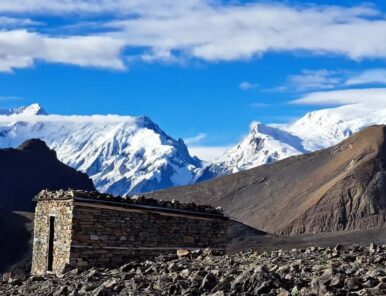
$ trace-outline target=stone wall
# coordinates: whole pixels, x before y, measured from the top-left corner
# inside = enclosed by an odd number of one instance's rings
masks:
[[[32,274],[42,274],[47,271],[48,261],[49,220],[51,216],[55,217],[55,226],[53,250],[53,272],[57,273],[61,273],[65,267],[70,261],[71,233],[72,226],[73,200],[49,200],[45,201],[42,201],[37,204],[35,212],[34,227],[33,253],[32,264]]]
[[[147,201],[146,205],[134,204],[130,202],[115,202],[119,199],[99,199],[83,198],[88,193],[82,192],[81,196],[75,191],[67,191],[49,192],[43,191],[37,198],[37,205],[35,215],[35,230],[33,248],[32,274],[44,274],[48,269],[48,259],[50,223],[50,217],[55,217],[55,230],[53,248],[53,261],[52,272],[59,274],[68,268],[105,267],[115,267],[123,264],[133,259],[143,259],[164,254],[175,254],[177,249],[198,249],[209,248],[225,252],[226,243],[225,239],[226,233],[227,218],[222,215],[220,210],[205,206],[197,206],[192,204],[166,203],[164,207],[158,207],[162,202]]]
[[[220,217],[205,217],[187,214],[158,212],[105,205],[75,202],[73,225],[73,235],[70,264],[75,267],[100,266],[118,266],[134,258],[148,258],[162,254],[175,253],[177,249],[193,249],[209,247],[221,251],[225,251],[225,227],[226,221]]]

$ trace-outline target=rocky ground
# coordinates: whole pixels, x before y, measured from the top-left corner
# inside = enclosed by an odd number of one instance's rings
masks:
[[[108,295],[275,295],[386,295],[386,246],[377,246],[373,244],[368,247],[357,246],[328,248],[312,247],[301,250],[262,252],[251,251],[230,255],[217,256],[208,251],[184,252],[178,257],[159,257],[152,261],[136,262],[129,263],[117,269],[99,269],[93,268],[85,271],[73,270],[59,277],[49,275],[42,277],[34,276],[26,278],[3,275],[3,279],[0,285],[0,295]]]

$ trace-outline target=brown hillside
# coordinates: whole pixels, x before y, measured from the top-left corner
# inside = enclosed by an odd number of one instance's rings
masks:
[[[386,215],[385,126],[373,126],[354,135],[343,142],[331,148],[309,154],[289,158],[270,165],[265,165],[246,171],[216,179],[211,181],[190,186],[185,186],[152,193],[152,197],[164,199],[175,199],[200,203],[208,203],[215,206],[222,206],[226,214],[248,225],[271,233],[288,234],[297,234],[372,228],[385,225]]]

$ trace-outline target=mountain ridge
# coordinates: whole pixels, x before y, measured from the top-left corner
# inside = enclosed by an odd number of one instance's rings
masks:
[[[216,159],[204,169],[203,177],[198,180],[201,181],[235,172],[270,163],[292,156],[311,152],[330,147],[337,144],[357,132],[372,125],[379,124],[386,124],[386,109],[364,104],[352,104],[338,107],[323,109],[310,112],[293,122],[286,124],[263,124],[259,123],[251,125],[249,134],[243,138],[240,143],[230,149],[222,156]],[[253,143],[261,143],[257,146]],[[256,132],[256,125],[258,128]]]
[[[188,148],[182,139],[175,139],[167,134],[147,116],[91,115],[87,116],[75,115],[48,115],[38,103],[30,106],[12,109],[5,112],[12,115],[0,115],[0,148],[15,147],[31,137],[44,139],[52,149],[57,151],[59,159],[74,168],[90,175],[99,190],[117,195],[130,195],[201,182],[280,160],[296,155],[307,153],[332,146],[371,124],[386,124],[386,109],[381,108],[377,109],[361,104],[356,104],[314,111],[289,124],[264,124],[257,122],[251,124],[249,134],[221,157],[207,163],[190,154]],[[25,110],[20,112],[11,110]]]
[[[0,116],[0,148],[16,147],[26,140],[32,137],[44,140],[50,148],[55,150],[60,160],[68,165],[89,175],[93,180],[98,190],[119,195],[133,194],[192,183],[198,170],[202,165],[198,158],[190,156],[188,149],[182,139],[175,140],[166,133],[148,117],[144,116],[135,117],[112,115],[70,116],[56,115],[24,114],[5,116]]]
[[[267,232],[281,234],[297,234],[360,229],[382,226],[385,222],[386,206],[384,192],[386,192],[386,163],[385,126],[373,126],[355,134],[339,144],[330,148],[306,154],[291,157],[269,164],[221,177],[194,185],[178,187],[149,194],[152,198],[167,199],[178,199],[185,202],[208,203],[213,206],[222,206],[226,214],[247,225]]]
[[[95,190],[94,186],[90,178],[86,174],[79,172],[72,168],[62,163],[57,159],[55,151],[49,149],[47,145],[42,141],[38,139],[32,139],[23,143],[17,148],[0,149],[0,170],[2,177],[0,181],[0,209],[7,212],[12,211],[33,211],[35,205],[32,200],[38,192],[44,189],[49,189],[56,190],[73,188],[71,189]]]
[[[223,156],[213,161],[205,168],[196,181],[199,182],[249,169],[264,164],[268,164],[291,156],[308,153],[302,146],[300,138],[286,131],[281,130],[275,127],[259,123],[253,123],[250,127],[250,133],[240,141],[241,142],[232,148]]]

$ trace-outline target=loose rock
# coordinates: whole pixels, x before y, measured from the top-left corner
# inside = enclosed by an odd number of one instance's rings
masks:
[[[377,258],[386,258],[386,247],[372,245],[366,249],[358,246],[347,247],[337,246],[333,248],[318,248],[314,247],[303,250],[261,252],[251,251],[230,255],[218,256],[208,250],[204,251],[190,251],[186,256],[172,257],[159,257],[152,261],[137,261],[129,262],[117,269],[92,268],[88,270],[72,270],[58,277],[47,275],[38,277],[32,276],[26,279],[5,274],[0,277],[0,295],[23,295],[28,296],[51,295],[59,296],[64,295],[100,295],[208,295],[222,296],[227,295],[279,295],[283,296],[298,295],[386,295],[386,275],[383,261]],[[333,253],[339,253],[336,257]]]

